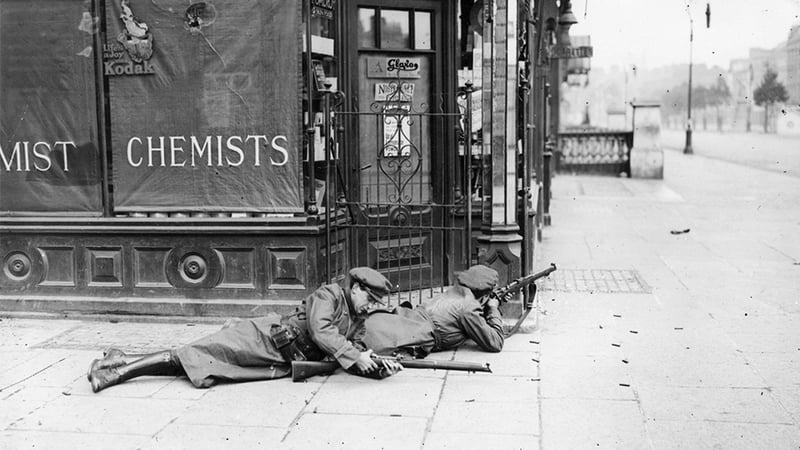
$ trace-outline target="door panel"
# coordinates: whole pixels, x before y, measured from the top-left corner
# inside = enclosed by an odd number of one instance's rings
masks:
[[[443,118],[431,110],[442,90],[436,70],[442,65],[441,56],[436,50],[438,24],[440,20],[439,1],[360,2],[353,12],[357,47],[352,53],[354,108],[357,113],[354,146],[357,150],[356,165],[359,215],[354,231],[354,257],[356,264],[372,266],[380,270],[403,290],[446,284],[448,277],[447,250],[449,215],[444,212],[441,179],[432,174],[433,162],[443,146],[434,144],[443,138],[436,133],[443,125]]]

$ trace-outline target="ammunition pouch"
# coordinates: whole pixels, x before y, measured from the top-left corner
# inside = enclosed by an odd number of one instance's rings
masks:
[[[298,327],[287,324],[274,324],[270,330],[270,338],[272,342],[280,352],[287,362],[294,361],[321,361],[325,356],[321,350],[314,344],[306,333]]]

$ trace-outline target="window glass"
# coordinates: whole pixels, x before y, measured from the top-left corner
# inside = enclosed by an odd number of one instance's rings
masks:
[[[12,212],[30,214],[70,212],[91,215],[102,215],[102,193],[101,148],[97,127],[94,35],[98,18],[92,15],[88,3],[80,0],[60,0],[47,2],[0,1],[0,133],[0,215]]]
[[[386,49],[404,49],[409,48],[410,42],[409,12],[406,10],[391,10],[385,9],[381,11],[381,48]]]
[[[375,21],[375,10],[370,8],[360,8],[359,13],[359,28],[358,32],[359,40],[359,47],[374,48],[375,46],[375,29],[374,25]]]
[[[431,12],[421,12],[417,11],[415,14],[415,20],[414,24],[415,32],[415,49],[424,50],[432,49],[431,17]]]

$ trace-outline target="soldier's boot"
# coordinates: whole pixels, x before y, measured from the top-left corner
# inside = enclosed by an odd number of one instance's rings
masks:
[[[103,358],[93,360],[87,373],[87,378],[90,382],[92,379],[92,373],[98,370],[121,366],[141,358],[147,355],[141,354],[125,354],[122,350],[112,347],[111,347],[103,352]]]
[[[174,350],[166,350],[155,353],[146,355],[132,362],[124,364],[120,366],[93,370],[91,374],[90,380],[92,388],[95,393],[106,388],[140,376],[178,376],[186,374]]]

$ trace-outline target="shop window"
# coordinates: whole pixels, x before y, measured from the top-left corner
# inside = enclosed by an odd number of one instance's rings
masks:
[[[369,8],[360,8],[359,13],[359,47],[366,48],[375,48],[375,9]]]
[[[415,14],[414,27],[415,45],[415,49],[420,50],[428,50],[432,49],[431,12],[423,12],[417,11]]]
[[[0,168],[0,214],[63,214],[102,215],[102,160],[97,128],[95,45],[97,19],[89,3],[81,0],[57,1],[0,1]]]
[[[359,17],[358,42],[360,48],[365,49],[376,48],[394,50],[400,49],[429,50],[433,49],[433,28],[432,24],[433,16],[430,11],[421,11],[378,8],[359,8]]]
[[[394,10],[385,9],[381,11],[380,47],[383,49],[404,49],[409,48],[410,42],[410,29],[409,12],[406,10]]]
[[[115,216],[149,217],[247,217],[265,214],[294,214],[303,212],[301,165],[300,87],[297,80],[301,52],[298,4],[281,0],[264,0],[257,2],[191,3],[183,10],[167,11],[156,3],[106,0],[106,30],[103,48],[104,70],[107,84],[109,133],[113,187],[112,208]],[[323,50],[327,41],[311,41]]]

